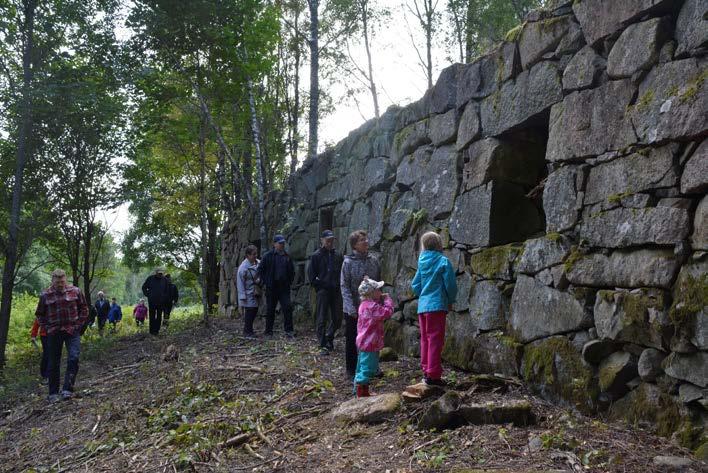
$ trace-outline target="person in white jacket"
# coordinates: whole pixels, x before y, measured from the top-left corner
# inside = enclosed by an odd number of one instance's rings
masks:
[[[259,261],[257,258],[257,248],[253,245],[249,245],[245,251],[245,258],[237,270],[236,275],[239,311],[244,318],[244,328],[243,335],[248,338],[254,338],[255,334],[253,328],[253,323],[257,315],[260,300],[261,286],[257,272]]]

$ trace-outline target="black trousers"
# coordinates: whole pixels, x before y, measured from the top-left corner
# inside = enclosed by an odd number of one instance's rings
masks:
[[[316,315],[316,325],[317,335],[320,347],[324,348],[332,346],[335,333],[341,325],[342,303],[341,292],[339,288],[332,288],[328,289],[319,289],[317,292]]]
[[[107,316],[105,317],[103,317],[99,316],[97,320],[98,320],[98,327],[99,333],[103,334],[104,327],[108,319],[107,320]]]
[[[276,283],[274,287],[267,289],[266,294],[267,309],[266,316],[266,323],[265,334],[273,334],[276,304],[280,303],[280,309],[283,315],[284,323],[284,331],[291,334],[293,331],[292,305],[290,299],[290,286]]]
[[[48,378],[49,376],[48,366],[49,354],[48,347],[47,336],[40,336],[41,343],[42,347],[42,351],[40,365],[40,374],[42,378]]]
[[[357,328],[357,318],[347,315],[344,317],[345,321],[345,356],[346,370],[348,375],[353,376],[356,372],[358,353],[356,345],[356,339],[358,331]]]
[[[244,326],[243,335],[254,335],[253,324],[256,318],[258,311],[258,307],[244,307]]]
[[[75,381],[79,367],[80,345],[80,336],[78,332],[74,335],[60,331],[51,335],[47,335],[47,339],[46,343],[48,354],[49,394],[51,395],[59,393],[60,376],[60,366],[63,346],[66,345],[67,351],[67,365],[64,380],[63,389],[67,391],[73,391]]]
[[[160,306],[149,306],[149,330],[150,334],[155,335],[159,333],[162,321],[163,314],[164,312],[164,308]]]
[[[173,308],[172,304],[164,307],[164,317],[163,317],[165,321],[169,320],[171,312]]]

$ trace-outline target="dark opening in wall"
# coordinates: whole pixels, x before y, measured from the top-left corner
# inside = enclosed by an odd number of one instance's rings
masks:
[[[457,205],[471,210],[458,212],[454,219],[455,228],[453,238],[474,246],[493,246],[522,241],[543,231],[545,227],[542,199],[542,182],[547,174],[545,155],[548,138],[548,113],[536,117],[524,126],[498,136],[485,138],[472,143],[463,153],[462,197],[458,199]],[[478,223],[475,227],[461,223],[463,219],[474,220]]]
[[[325,230],[332,230],[334,221],[334,207],[326,207],[320,209],[319,214],[319,235]]]

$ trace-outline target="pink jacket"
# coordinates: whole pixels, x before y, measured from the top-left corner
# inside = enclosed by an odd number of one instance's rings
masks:
[[[146,306],[143,304],[139,304],[135,306],[133,313],[136,319],[139,320],[145,320],[148,311]]]
[[[379,302],[370,300],[365,300],[360,303],[358,311],[358,320],[357,324],[358,334],[356,339],[356,343],[358,350],[368,352],[376,352],[380,350],[384,347],[384,321],[392,316],[394,309],[393,302],[389,295],[385,293],[383,305]]]

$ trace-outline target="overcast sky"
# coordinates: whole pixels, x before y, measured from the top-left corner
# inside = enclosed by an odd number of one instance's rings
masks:
[[[376,4],[389,10],[391,15],[385,26],[376,31],[371,44],[375,82],[379,91],[379,105],[382,114],[391,104],[404,105],[420,98],[426,90],[427,82],[422,68],[418,63],[418,57],[411,41],[411,31],[424,58],[424,37],[415,19],[399,0],[373,0]],[[319,131],[319,149],[323,150],[326,144],[334,144],[347,136],[349,132],[375,116],[370,93],[364,92],[357,97],[358,107],[355,101],[342,99],[346,88],[341,84],[334,84],[329,91],[334,98],[335,110],[320,120]],[[112,233],[124,233],[130,225],[127,204],[114,211],[105,213],[104,219],[111,227]],[[434,65],[434,82],[442,69],[450,64],[443,49],[437,46],[433,51]],[[363,44],[351,44],[352,55],[362,68],[366,67],[366,57]],[[301,84],[304,91],[309,90],[309,63],[304,63],[301,75]],[[122,39],[131,33],[119,27],[118,34]],[[342,82],[356,81],[354,78],[343,77]],[[300,129],[306,132],[307,124],[303,123]],[[438,2],[438,8],[444,8],[444,2]],[[442,37],[434,43],[442,45]]]

